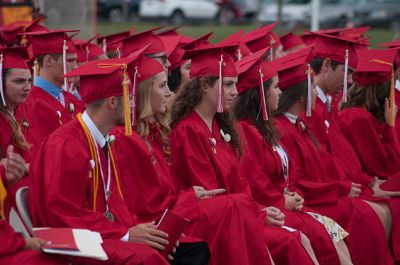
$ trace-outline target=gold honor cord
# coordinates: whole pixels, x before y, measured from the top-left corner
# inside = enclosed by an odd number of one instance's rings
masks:
[[[391,67],[391,77],[390,96],[390,102],[389,121],[389,126],[394,127],[395,125],[394,115],[395,107],[395,97],[394,78],[394,73],[393,64],[385,61],[376,59],[373,59],[368,61],[382,64],[387,65]]]
[[[0,175],[0,220],[5,220],[5,209],[4,205],[7,194],[7,191],[3,182]]]
[[[124,72],[123,73],[123,79],[122,83],[123,91],[123,103],[124,113],[125,131],[125,135],[129,136],[132,135],[132,131],[131,112],[129,102],[129,86],[131,82],[130,81],[127,71],[127,64],[98,64],[97,66],[101,68],[119,67],[123,67]]]
[[[96,152],[96,147],[93,139],[90,132],[82,118],[82,114],[80,112],[77,116],[77,117],[85,133],[86,137],[88,141],[91,157],[92,161],[94,161],[95,163],[94,167],[91,163],[91,172],[89,177],[93,177],[93,188],[94,192],[93,197],[93,211],[96,211],[96,204],[98,187],[99,173],[99,163],[98,158]]]

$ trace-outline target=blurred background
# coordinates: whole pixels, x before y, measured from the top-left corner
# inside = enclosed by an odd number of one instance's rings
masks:
[[[305,29],[310,29],[312,21],[312,13],[314,1],[318,1],[318,25],[320,29],[329,28],[371,26],[369,33],[372,45],[390,40],[399,37],[400,25],[400,0],[30,0],[9,0],[0,2],[2,24],[6,24],[19,16],[24,16],[27,11],[22,8],[31,8],[33,16],[43,15],[47,18],[45,23],[48,28],[78,28],[82,30],[81,38],[89,38],[97,33],[108,34],[134,28],[137,32],[160,24],[181,25],[180,32],[195,37],[214,30],[214,37],[211,41],[215,42],[241,29],[247,31],[264,24],[281,21],[276,31],[281,34],[291,31],[301,32]]]

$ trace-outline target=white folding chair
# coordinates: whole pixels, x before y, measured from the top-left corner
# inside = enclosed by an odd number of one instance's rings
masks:
[[[21,218],[25,226],[29,231],[29,232],[32,236],[32,227],[33,229],[29,208],[29,190],[27,186],[22,186],[24,187],[19,188],[16,194],[16,204],[19,215]]]

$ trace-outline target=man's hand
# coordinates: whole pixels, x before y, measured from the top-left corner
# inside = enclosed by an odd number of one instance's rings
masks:
[[[50,244],[50,243],[46,241],[39,238],[27,238],[29,239],[25,239],[25,244],[24,249],[26,250],[30,250],[41,251],[41,249],[42,247],[47,245]]]
[[[155,221],[150,223],[139,224],[129,229],[129,242],[143,243],[159,251],[164,250],[166,245],[169,243],[167,239],[168,238],[168,234],[164,232],[157,229],[155,225]]]
[[[270,206],[271,207],[267,207],[264,209],[266,212],[266,223],[273,226],[281,227],[284,223],[284,221],[285,215],[278,209],[276,207]]]
[[[193,188],[195,192],[197,199],[205,199],[215,197],[215,196],[226,192],[226,190],[224,189],[219,189],[207,190],[200,186],[193,186]]]

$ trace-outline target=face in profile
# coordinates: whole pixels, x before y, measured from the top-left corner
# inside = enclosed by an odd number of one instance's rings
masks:
[[[150,102],[153,114],[154,115],[161,113],[165,113],[167,110],[167,105],[172,93],[169,89],[167,82],[167,76],[165,72],[160,72],[153,77],[150,98]]]
[[[267,97],[267,106],[269,111],[272,112],[276,111],[278,109],[279,99],[280,96],[282,92],[281,91],[279,88],[278,83],[279,81],[278,76],[274,76],[271,80],[271,84],[268,90],[266,95]]]
[[[224,77],[223,80],[224,94],[223,92],[224,98],[224,110],[229,111],[234,105],[236,97],[237,99],[238,92],[236,86],[238,79],[237,77]]]

